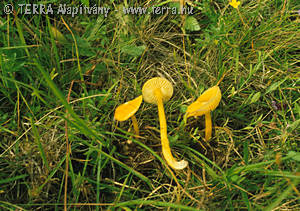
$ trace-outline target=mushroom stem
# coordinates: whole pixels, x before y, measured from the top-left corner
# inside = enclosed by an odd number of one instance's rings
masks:
[[[205,113],[205,126],[206,124],[205,132],[205,138],[207,142],[211,137],[212,133],[212,124],[210,112],[206,112],[208,113]]]
[[[139,136],[139,129],[137,120],[134,114],[132,117],[131,117],[134,129],[136,135]]]
[[[164,111],[163,103],[162,98],[162,94],[159,88],[154,91],[155,98],[156,97],[158,108],[159,118],[160,124],[160,128],[162,147],[162,151],[165,159],[170,166],[175,169],[179,170],[184,168],[187,166],[188,162],[184,160],[182,160],[178,162],[172,155],[167,136],[167,128],[166,119]]]

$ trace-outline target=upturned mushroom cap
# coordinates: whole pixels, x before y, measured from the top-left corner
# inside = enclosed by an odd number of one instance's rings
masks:
[[[194,116],[200,116],[213,110],[218,106],[221,99],[221,91],[219,87],[218,86],[214,86],[205,91],[196,101],[189,106],[188,107],[186,113],[187,113],[187,117]]]
[[[134,115],[136,113],[140,106],[143,98],[141,94],[140,96],[136,98],[133,100],[127,102],[117,107],[115,111],[114,118],[115,119],[118,121],[124,121],[128,119]]]
[[[163,103],[164,102],[166,102],[172,97],[173,93],[173,87],[171,83],[167,79],[159,77],[154,77],[146,82],[143,87],[142,90],[142,94],[145,101],[152,104],[157,104],[157,101],[154,92],[156,89],[160,89],[162,96]]]

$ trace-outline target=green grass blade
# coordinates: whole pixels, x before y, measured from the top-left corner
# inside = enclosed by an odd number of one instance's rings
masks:
[[[123,202],[119,203],[114,206],[115,208],[119,207],[123,207],[137,205],[141,206],[142,205],[152,205],[159,206],[167,208],[171,208],[184,210],[197,211],[201,211],[201,209],[198,209],[194,207],[190,207],[185,205],[178,204],[167,202],[163,202],[155,200],[130,200],[132,201]]]
[[[102,139],[97,135],[98,134],[86,125],[88,125],[83,119],[79,118],[72,108],[66,100],[66,99],[56,85],[51,79],[49,75],[38,62],[35,58],[35,64],[42,74],[46,81],[46,82],[49,86],[58,99],[59,99],[68,111],[70,115],[74,118],[79,127],[81,127],[83,132],[84,132],[95,137],[98,140],[107,147],[107,142],[106,144],[103,140],[102,143],[100,140]]]
[[[293,186],[296,187],[297,187],[297,186],[300,181],[298,178],[298,180],[294,180],[294,182],[292,182],[293,185],[294,186],[290,185],[280,194],[276,200],[263,210],[270,211],[277,207],[284,199],[286,199],[293,189]]]
[[[34,135],[34,138],[37,145],[43,161],[44,166],[45,165],[49,172],[50,170],[50,169],[47,159],[46,154],[45,152],[42,144],[41,141],[38,130],[37,129],[35,125],[35,124],[32,119],[30,119]]]
[[[4,184],[7,183],[21,179],[25,178],[29,175],[25,174],[21,174],[23,175],[19,175],[14,177],[4,179],[0,179],[0,184]]]

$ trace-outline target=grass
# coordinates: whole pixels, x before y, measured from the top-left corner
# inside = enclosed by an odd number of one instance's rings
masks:
[[[293,1],[242,1],[237,10],[226,1],[187,1],[186,6],[193,7],[193,14],[187,15],[161,14],[127,15],[122,12],[123,6],[148,7],[156,5],[178,7],[179,3],[168,1],[96,1],[83,0],[66,4],[73,7],[83,5],[108,7],[112,10],[106,18],[102,15],[67,15],[44,14],[26,15],[19,10],[15,13],[1,16],[0,22],[0,207],[4,210],[158,210],[300,210],[300,148],[299,125],[300,108],[299,101],[300,45],[298,5]],[[115,107],[140,95],[143,84],[149,79],[158,76],[165,77],[174,84],[174,95],[165,105],[169,139],[174,157],[189,161],[189,167],[180,171],[173,171],[162,158],[157,108],[144,102],[136,114],[140,129],[140,137],[134,137],[131,122],[116,122],[113,118]],[[184,122],[185,109],[205,90],[219,82],[223,97],[216,110],[212,112],[213,136],[209,143],[204,140],[204,117],[190,118]],[[46,1],[57,11],[60,1]],[[4,12],[4,4],[0,8]]]

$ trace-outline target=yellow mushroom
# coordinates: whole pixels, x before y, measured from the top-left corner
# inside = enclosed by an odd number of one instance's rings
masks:
[[[188,107],[186,112],[187,118],[191,116],[197,117],[205,114],[205,122],[206,126],[205,133],[205,139],[208,140],[211,138],[212,130],[212,124],[210,112],[212,111],[218,106],[221,99],[221,92],[220,88],[216,85],[217,86],[212,87],[207,90],[193,103],[189,106]]]
[[[142,89],[142,92],[144,100],[145,101],[152,104],[156,104],[158,107],[158,111],[160,124],[160,128],[162,147],[162,152],[167,163],[173,168],[179,170],[184,168],[187,166],[188,162],[184,160],[182,160],[178,162],[172,155],[167,136],[167,128],[166,119],[164,111],[163,103],[167,101],[172,97],[173,93],[173,88],[171,83],[166,79],[158,77],[156,77],[147,81],[144,85]]]
[[[140,96],[117,107],[115,111],[114,118],[115,120],[120,121],[125,121],[130,118],[132,119],[134,130],[136,135],[139,135],[139,130],[137,120],[134,114],[136,113],[140,106],[143,98],[141,94]]]

